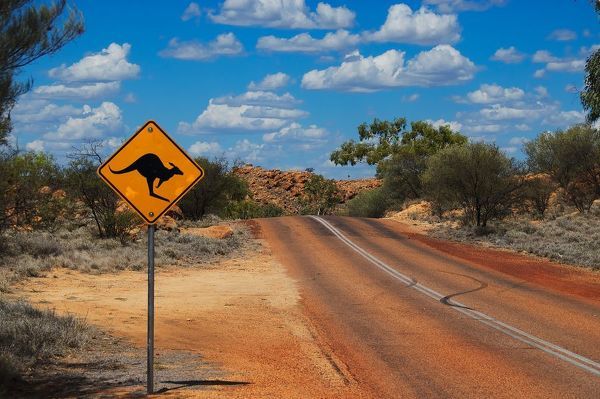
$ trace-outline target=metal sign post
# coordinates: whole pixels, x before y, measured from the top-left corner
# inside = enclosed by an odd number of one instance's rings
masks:
[[[154,239],[155,225],[151,223],[148,227],[148,303],[147,336],[147,393],[152,395],[154,388],[154,358],[153,360],[154,352]]]

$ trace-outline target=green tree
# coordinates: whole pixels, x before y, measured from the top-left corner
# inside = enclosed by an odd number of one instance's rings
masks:
[[[408,152],[419,155],[429,155],[436,152],[440,149],[453,144],[463,144],[467,141],[466,137],[454,131],[447,125],[436,128],[429,123],[424,121],[411,122],[411,130],[406,130],[406,118],[398,118],[390,121],[376,119],[369,125],[363,123],[358,127],[359,141],[350,140],[342,144],[340,148],[332,152],[330,156],[331,161],[338,165],[354,165],[360,162],[365,162],[371,165],[378,165],[383,161],[396,154]]]
[[[45,5],[33,0],[1,0],[0,5],[0,144],[6,144],[6,139],[11,130],[10,113],[19,96],[29,90],[31,86],[31,81],[20,83],[15,81],[15,77],[23,67],[43,56],[54,53],[83,32],[82,15],[76,9],[70,9],[65,17],[66,0],[60,0],[50,5]]]
[[[528,157],[527,162],[530,168],[534,172],[548,173],[561,187],[568,201],[581,212],[589,211],[594,200],[600,196],[600,131],[586,124],[571,127],[565,131],[547,132],[541,134],[525,145],[525,151]]]
[[[100,238],[117,238],[125,245],[131,238],[129,232],[142,220],[127,207],[120,207],[120,202],[116,193],[103,181],[98,177],[96,172],[103,160],[103,146],[100,142],[94,141],[85,144],[67,156],[71,159],[64,171],[65,187],[71,199],[82,202],[88,212],[88,216],[95,224]]]
[[[497,146],[483,143],[469,143],[464,145],[448,147],[431,156],[427,162],[427,168],[423,175],[423,180],[427,195],[437,208],[450,209],[458,206],[463,208],[466,222],[477,226],[485,227],[489,220],[503,217],[509,214],[519,191],[523,184],[523,179],[520,166],[514,161],[501,152]]]
[[[585,82],[584,89],[580,92],[580,97],[584,110],[588,111],[587,120],[589,123],[593,123],[600,118],[600,49],[598,49],[587,58],[585,68]]]
[[[222,214],[231,202],[242,201],[247,197],[249,192],[247,183],[233,173],[233,170],[225,159],[218,159],[211,161],[205,158],[196,158],[196,162],[203,168],[205,175],[201,182],[195,186],[177,203],[186,217],[195,220],[201,219],[205,214],[209,213]]]
[[[301,212],[305,214],[311,214],[324,215],[330,213],[333,208],[341,201],[339,190],[334,180],[327,179],[321,175],[314,174],[313,173],[305,184],[303,196],[300,200],[301,208],[302,206]]]
[[[338,165],[354,165],[360,162],[366,162],[370,165],[375,165],[387,157],[396,152],[400,144],[400,136],[405,131],[406,125],[406,118],[397,118],[392,121],[388,121],[376,119],[369,125],[363,123],[358,127],[359,141],[350,140],[342,144],[339,149],[332,152],[330,156],[331,161]]]
[[[419,198],[422,194],[421,175],[425,169],[427,158],[447,146],[467,143],[467,138],[459,133],[454,131],[447,125],[436,127],[425,121],[411,122],[410,130],[406,130],[406,121],[403,117],[390,121],[382,121],[375,119],[371,125],[361,124],[358,129],[360,142],[356,143],[351,139],[331,154],[331,160],[338,165],[354,165],[358,162],[366,162],[372,165],[377,165],[377,175],[384,180],[384,190],[389,198],[399,202],[409,198]]]
[[[592,123],[600,119],[600,48],[598,48],[586,59],[585,72],[584,89],[580,92],[580,97],[584,110],[588,111],[587,118],[588,123]],[[600,0],[591,0],[595,5],[596,12],[600,15]]]
[[[41,224],[43,218],[52,218],[57,215],[50,215],[53,202],[51,192],[60,187],[61,173],[52,156],[44,153],[24,152],[26,153],[17,153],[5,160],[3,179],[7,187],[4,193],[5,201],[3,211],[5,215],[9,215],[11,224],[22,226],[36,227]]]

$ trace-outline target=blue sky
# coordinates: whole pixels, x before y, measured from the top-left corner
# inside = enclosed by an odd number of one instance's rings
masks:
[[[193,155],[216,157],[221,156],[269,168],[312,168],[328,177],[355,178],[374,175],[371,166],[337,167],[328,162],[329,153],[345,140],[358,137],[356,127],[375,118],[405,117],[410,121],[426,119],[436,124],[449,124],[474,140],[495,142],[512,156],[520,157],[522,143],[545,130],[559,129],[585,120],[577,92],[583,85],[584,59],[600,42],[597,16],[587,0],[504,0],[340,1],[276,0],[162,1],[128,2],[80,0],[75,4],[85,17],[86,32],[55,55],[41,59],[21,72],[21,79],[34,78],[33,91],[22,97],[13,112],[14,138],[20,148],[51,151],[60,161],[71,148],[88,139],[102,140],[110,152],[147,120],[154,119]]]

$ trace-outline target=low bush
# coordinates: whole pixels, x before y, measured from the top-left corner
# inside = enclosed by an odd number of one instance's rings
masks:
[[[91,331],[85,323],[71,316],[60,316],[51,311],[39,310],[22,301],[12,302],[0,298],[0,383],[17,378],[23,370],[39,362],[63,355],[68,351],[83,347],[91,337]]]
[[[377,189],[361,192],[354,198],[347,203],[345,209],[348,216],[375,218],[379,218],[384,215],[387,207],[387,200],[385,192],[383,188],[377,188]]]
[[[251,200],[242,200],[244,201],[232,202],[225,208],[224,213],[225,217],[232,219],[246,219],[270,217],[275,217],[282,216],[284,212],[281,208],[273,204],[269,204],[263,205]]]

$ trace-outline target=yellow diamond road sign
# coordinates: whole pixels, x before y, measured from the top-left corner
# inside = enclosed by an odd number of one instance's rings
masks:
[[[204,172],[183,149],[178,146],[154,121],[148,121],[108,159],[98,169],[98,174],[107,183],[149,224],[153,224],[159,218],[204,176]]]

